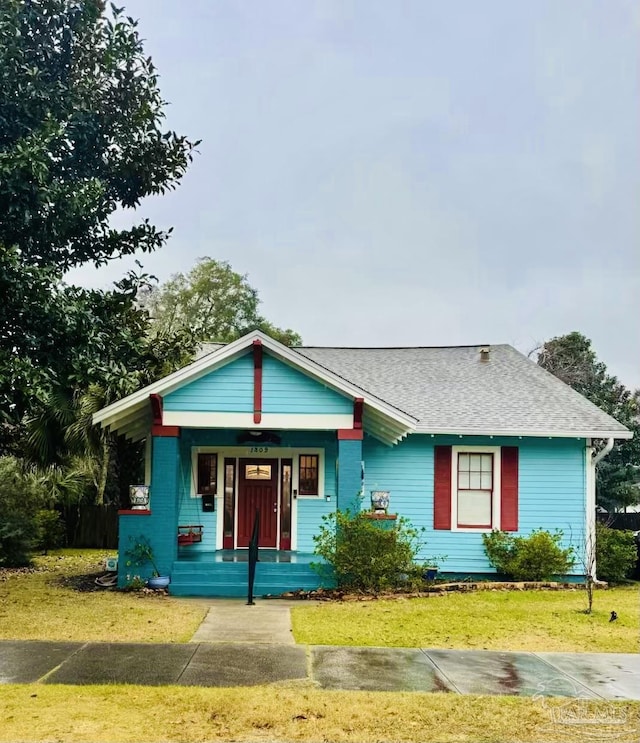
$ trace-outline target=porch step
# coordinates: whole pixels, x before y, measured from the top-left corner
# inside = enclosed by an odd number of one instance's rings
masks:
[[[246,562],[204,562],[176,561],[173,566],[169,590],[172,595],[181,596],[242,597],[247,596],[248,574],[248,566]],[[285,592],[302,589],[309,590],[319,587],[320,579],[316,572],[312,570],[308,563],[285,563],[259,562],[256,567],[254,593],[256,597],[267,595],[278,595]]]

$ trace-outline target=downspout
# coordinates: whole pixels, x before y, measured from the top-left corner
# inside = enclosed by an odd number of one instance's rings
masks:
[[[607,443],[604,448],[599,451],[593,458],[592,462],[594,467],[606,456],[610,453],[614,445],[614,438],[610,437],[607,441]]]
[[[587,502],[587,521],[586,548],[587,552],[586,557],[590,570],[592,579],[597,582],[596,562],[595,558],[596,538],[596,522],[595,518],[596,498],[596,467],[598,463],[612,451],[614,444],[614,437],[610,437],[604,447],[594,455],[593,451],[589,457],[589,462]]]

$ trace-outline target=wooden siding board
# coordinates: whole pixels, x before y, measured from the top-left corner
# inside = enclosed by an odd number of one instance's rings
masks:
[[[166,411],[213,412],[253,412],[253,359],[247,354],[165,396],[163,400],[163,406]]]
[[[443,571],[467,573],[494,572],[487,560],[482,543],[481,533],[456,532],[433,529],[433,497],[434,445],[519,446],[519,534],[525,535],[538,528],[563,531],[563,546],[579,545],[585,522],[585,440],[531,439],[427,436],[414,434],[394,447],[386,447],[369,437],[364,440],[365,478],[365,493],[367,498],[371,489],[390,490],[390,511],[408,518],[424,537],[418,558],[422,561],[434,556],[447,556],[439,562]],[[574,572],[579,574],[581,566],[575,565]]]
[[[245,355],[165,396],[163,400],[164,410],[175,412],[227,412],[248,413],[253,412],[253,396],[254,376],[253,361],[250,355]],[[325,386],[265,353],[263,365],[262,413],[297,414],[350,414],[353,410],[353,400]]]
[[[323,385],[297,370],[266,354],[263,363],[263,413],[305,413],[328,414],[350,414],[353,410],[353,400]]]

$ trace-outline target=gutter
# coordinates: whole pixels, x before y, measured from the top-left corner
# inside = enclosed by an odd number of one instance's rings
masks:
[[[594,467],[606,456],[610,453],[614,445],[614,438],[610,437],[607,442],[604,448],[597,452],[593,458],[592,463]]]

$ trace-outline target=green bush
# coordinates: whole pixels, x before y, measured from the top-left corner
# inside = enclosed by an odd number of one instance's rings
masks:
[[[313,564],[323,578],[327,578],[339,588],[375,593],[406,583],[407,577],[413,575],[416,567],[414,561],[420,544],[418,531],[404,518],[399,518],[391,528],[385,528],[390,522],[384,522],[384,526],[368,517],[366,512],[352,512],[348,510],[325,515],[318,534],[314,536],[315,553],[325,560],[325,564]]]
[[[39,551],[46,555],[49,550],[55,549],[60,547],[64,544],[65,536],[65,528],[63,520],[56,511],[46,509],[42,509],[37,512],[35,517],[36,531],[37,536],[35,545]]]
[[[629,531],[612,529],[601,524],[596,524],[596,570],[598,579],[610,582],[620,582],[631,575],[636,563],[638,555],[633,532]]]
[[[11,457],[0,457],[0,565],[7,567],[16,567],[29,565],[38,537],[38,529],[35,515],[42,505],[42,492],[37,480],[24,472],[18,460]]]
[[[575,562],[572,548],[561,549],[562,532],[558,531],[553,534],[543,530],[534,531],[527,537],[494,530],[489,534],[483,534],[484,548],[490,562],[498,572],[514,580],[529,580],[533,581],[548,580],[554,576],[566,574],[571,569]]]

